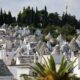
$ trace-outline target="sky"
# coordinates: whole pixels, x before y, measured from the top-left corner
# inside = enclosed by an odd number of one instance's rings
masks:
[[[60,16],[61,15],[64,14],[62,13],[66,11],[66,4],[68,7],[67,11],[69,15],[70,14],[75,15],[77,19],[80,19],[80,9],[79,11],[80,7],[80,0],[0,0],[0,8],[1,8],[6,11],[9,12],[7,11],[11,11],[11,12],[13,16],[17,16],[20,10],[21,11],[25,5],[25,7],[26,7],[30,6],[34,8],[35,9],[36,9],[36,5],[37,6],[39,10],[44,8],[45,4],[47,7],[48,12],[58,12]]]

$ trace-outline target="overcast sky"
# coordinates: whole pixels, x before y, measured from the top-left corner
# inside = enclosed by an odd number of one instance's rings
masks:
[[[30,6],[35,8],[33,9],[35,9],[37,5],[38,9],[43,9],[46,4],[48,12],[58,12],[61,16],[62,14],[65,10],[66,5],[68,5],[68,13],[69,13],[76,16],[79,20],[80,16],[80,0],[0,0],[0,8],[1,8],[6,11],[10,11],[9,10],[11,11],[13,16],[17,16],[17,14],[18,14],[20,10],[22,10],[25,5],[25,7]]]

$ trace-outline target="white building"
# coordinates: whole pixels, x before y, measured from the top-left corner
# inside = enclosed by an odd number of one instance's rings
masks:
[[[32,75],[33,73],[33,69],[32,71],[31,65],[35,65],[33,64],[37,62],[44,63],[44,61],[43,57],[45,57],[47,61],[47,57],[50,57],[50,54],[53,55],[54,59],[56,63],[56,65],[60,64],[61,62],[62,56],[65,55],[65,56],[68,60],[72,60],[77,56],[79,56],[80,48],[80,35],[77,39],[75,38],[72,39],[71,42],[67,42],[61,34],[56,38],[58,39],[54,39],[50,33],[50,31],[47,36],[45,36],[46,41],[47,39],[47,43],[42,41],[42,37],[41,30],[37,29],[36,28],[35,34],[37,35],[31,34],[30,28],[29,30],[29,27],[19,28],[19,26],[15,26],[14,28],[10,26],[8,27],[10,28],[5,27],[8,26],[4,24],[4,26],[3,24],[0,30],[0,59],[4,59],[3,60],[8,67],[11,72],[14,75],[12,76],[13,75],[4,76],[6,77],[0,76],[0,79],[3,80],[12,80],[14,76],[14,80],[15,79],[16,79],[20,80],[20,76],[23,74]],[[80,57],[79,57],[76,62],[75,64],[79,64],[75,67],[74,72],[76,74],[78,75],[76,76],[80,76]],[[51,45],[54,44],[54,46]],[[77,54],[77,55],[74,54],[78,53]],[[55,43],[58,42],[57,44]]]

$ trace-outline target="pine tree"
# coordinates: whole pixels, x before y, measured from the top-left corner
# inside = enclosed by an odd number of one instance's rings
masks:
[[[3,12],[1,7],[0,14],[0,25],[2,25],[4,23],[3,18]]]
[[[7,17],[8,22],[6,23],[10,25],[12,22],[12,16],[10,11],[9,10]]]
[[[21,22],[22,24],[21,19],[21,12],[19,12],[17,19],[17,23],[19,26]]]

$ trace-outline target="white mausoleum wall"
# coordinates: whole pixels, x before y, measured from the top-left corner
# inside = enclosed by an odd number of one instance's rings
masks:
[[[13,80],[13,77],[11,76],[0,76],[0,80]]]
[[[13,75],[13,78],[16,79],[17,77],[17,67],[15,66],[8,66],[8,68]]]
[[[21,74],[25,74],[30,75],[31,71],[32,70],[28,67],[24,66],[8,66],[9,69],[13,75],[14,79],[16,79],[20,80],[20,78]]]

